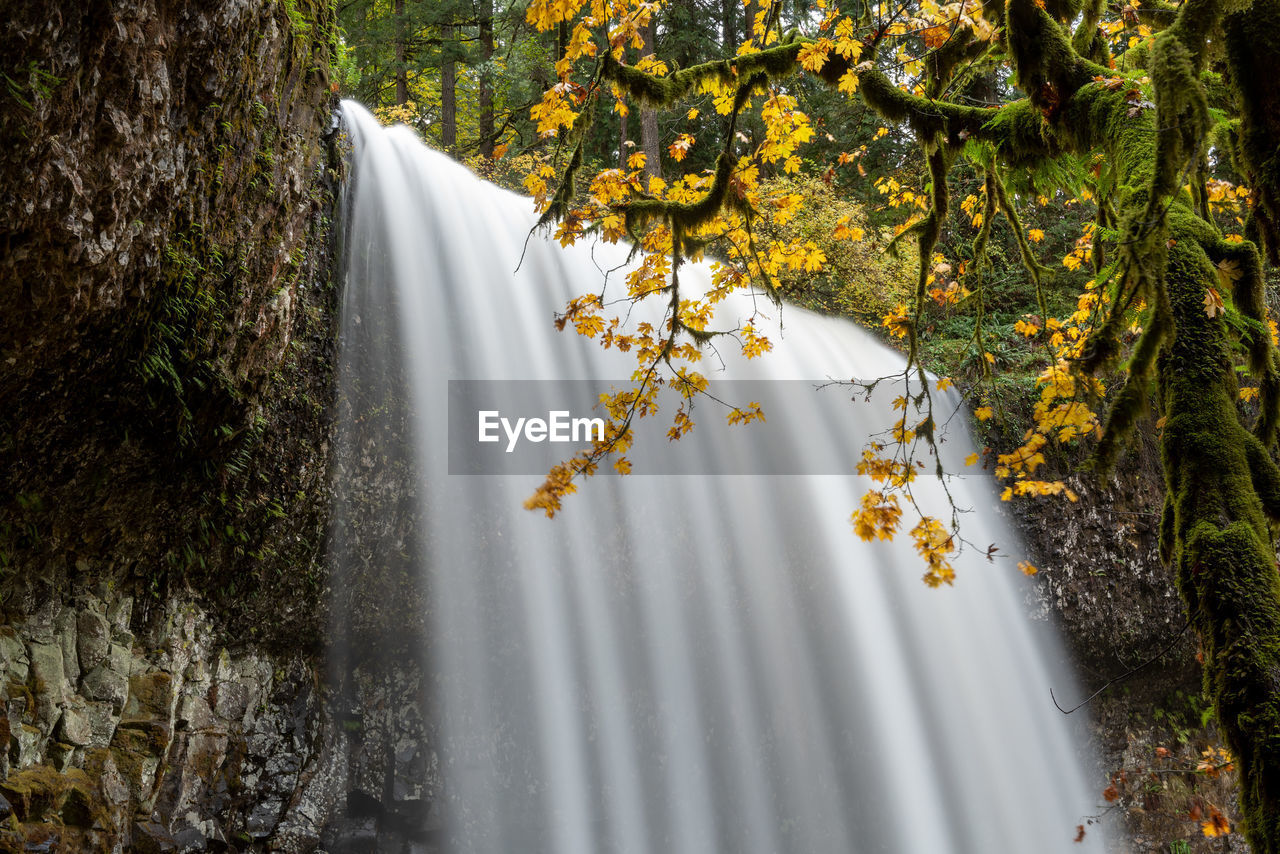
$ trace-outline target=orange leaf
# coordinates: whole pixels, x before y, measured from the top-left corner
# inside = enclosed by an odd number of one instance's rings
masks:
[[[1205,311],[1209,318],[1213,318],[1218,315],[1225,313],[1225,306],[1222,298],[1215,288],[1210,287],[1204,298]]]

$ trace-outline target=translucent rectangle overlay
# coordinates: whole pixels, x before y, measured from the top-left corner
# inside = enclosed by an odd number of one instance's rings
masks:
[[[712,380],[708,395],[695,395],[690,414],[696,426],[675,442],[667,436],[683,396],[671,388],[660,389],[658,414],[631,419],[632,446],[626,453],[633,475],[853,475],[870,442],[882,443],[884,456],[905,453],[893,445],[892,430],[904,411],[892,408],[892,401],[903,396],[901,379],[880,382],[870,394],[863,386],[845,382],[796,380]],[[633,387],[625,381],[515,381],[455,380],[448,383],[448,470],[451,475],[540,475],[589,446],[609,417],[600,402],[601,395]],[[933,392],[931,396],[937,450],[944,470],[950,474],[976,473],[975,467],[965,468],[964,457],[973,450],[965,431],[958,395]],[[939,459],[927,443],[919,441],[910,455],[910,465],[921,475],[935,473]],[[745,425],[729,423],[732,409],[757,404],[765,418]],[[906,427],[915,429],[929,415],[929,408],[907,405]],[[600,473],[612,472],[608,459],[600,466]]]

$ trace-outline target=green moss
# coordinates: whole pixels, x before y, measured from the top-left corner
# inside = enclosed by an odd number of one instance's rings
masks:
[[[1280,47],[1274,35],[1280,25],[1280,3],[1276,0],[1256,0],[1244,10],[1234,10],[1225,17],[1224,26],[1230,65],[1230,84],[1239,101],[1241,116],[1237,137],[1236,160],[1241,172],[1248,178],[1254,200],[1252,221],[1262,248],[1272,264],[1280,264],[1280,84],[1274,72],[1280,62]]]
[[[620,63],[607,50],[602,57],[600,71],[604,78],[615,83],[629,95],[644,104],[664,107],[672,104],[706,81],[714,79],[726,84],[733,85],[762,73],[766,79],[781,79],[791,74],[797,68],[797,55],[805,43],[792,37],[778,45],[744,56],[698,64],[660,77]],[[841,68],[835,79],[848,68],[833,57],[831,73]]]
[[[1246,819],[1245,833],[1256,852],[1280,851],[1280,795],[1270,783],[1280,775],[1280,693],[1276,689],[1276,674],[1280,673],[1280,585],[1267,520],[1280,518],[1280,472],[1257,438],[1240,425],[1235,407],[1236,385],[1221,317],[1210,318],[1203,309],[1203,293],[1217,279],[1210,257],[1197,242],[1185,239],[1170,249],[1167,281],[1177,325],[1176,336],[1161,367],[1162,400],[1166,415],[1162,448],[1168,495],[1163,523],[1165,547],[1175,566],[1177,582],[1205,655],[1205,685],[1214,702],[1219,722],[1243,773],[1241,800]]]
[[[64,808],[69,796],[74,792],[76,801],[92,806],[97,800],[93,782],[83,770],[75,769],[63,774],[46,765],[36,765],[13,774],[0,783],[0,790],[13,807],[18,818],[25,822],[39,821],[52,817]]]

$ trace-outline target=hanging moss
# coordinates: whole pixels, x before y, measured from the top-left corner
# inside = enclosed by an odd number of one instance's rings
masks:
[[[1238,133],[1237,160],[1254,193],[1252,217],[1262,249],[1273,265],[1280,265],[1280,76],[1275,73],[1280,64],[1280,44],[1275,35],[1280,24],[1280,0],[1256,0],[1245,9],[1228,14],[1224,21],[1231,88],[1238,94],[1241,116]]]
[[[1280,471],[1257,439],[1240,426],[1235,409],[1236,385],[1221,317],[1210,318],[1203,309],[1204,286],[1216,276],[1211,261],[1200,246],[1190,241],[1176,245],[1170,252],[1168,280],[1178,331],[1160,370],[1166,419],[1162,448],[1168,494],[1163,529],[1172,532],[1173,545],[1166,545],[1176,568],[1177,582],[1204,650],[1206,688],[1214,698],[1218,719],[1241,769],[1244,831],[1255,853],[1280,851],[1280,716],[1280,586],[1267,521],[1280,518]]]
[[[1088,0],[1083,7],[1083,14],[1081,20],[1072,36],[1072,47],[1076,54],[1100,65],[1106,66],[1110,57],[1110,49],[1106,35],[1099,29],[1099,21],[1105,6],[1104,0]]]
[[[747,55],[704,63],[677,70],[669,75],[657,76],[618,62],[607,50],[601,59],[600,72],[603,78],[615,83],[628,94],[648,106],[663,107],[670,106],[707,81],[716,80],[729,86],[758,74],[766,75],[764,79],[782,79],[796,71],[798,53],[805,43],[797,39],[793,34],[776,46]],[[838,66],[838,57],[833,57],[829,65]]]

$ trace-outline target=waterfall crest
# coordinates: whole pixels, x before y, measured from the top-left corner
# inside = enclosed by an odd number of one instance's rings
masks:
[[[1009,562],[990,564],[971,549],[958,560],[955,587],[927,590],[908,538],[867,545],[854,536],[848,518],[869,483],[854,475],[733,475],[736,459],[789,452],[821,471],[852,472],[867,438],[895,420],[887,403],[855,403],[838,393],[823,417],[768,413],[773,434],[737,426],[734,443],[699,445],[711,474],[593,477],[553,521],[521,509],[540,476],[450,474],[449,380],[547,382],[626,379],[634,366],[629,357],[552,327],[553,314],[625,261],[625,248],[525,240],[536,216],[529,201],[484,183],[401,128],[384,129],[362,108],[349,102],[342,108],[354,148],[343,216],[340,454],[352,462],[338,482],[334,546],[339,604],[356,590],[402,620],[406,655],[425,650],[430,673],[425,690],[444,789],[437,798],[445,850],[463,852],[670,852],[971,854],[1100,851],[1106,846],[1097,825],[1076,845],[1076,826],[1099,809],[1075,721],[1054,710],[1048,689],[1075,694],[1047,626],[1027,618],[1029,587]],[[849,323],[787,307],[774,352],[749,364],[727,352],[707,372],[711,378],[764,382],[884,377],[901,371],[901,358]],[[989,508],[999,504],[988,480],[971,475],[951,482],[969,541],[1012,549],[1017,539]],[[366,508],[386,482],[394,482],[399,524]],[[946,446],[960,460],[972,449],[957,425]],[[719,308],[722,319],[750,313],[746,295]],[[944,497],[921,477],[921,494],[944,513]],[[707,274],[690,264],[681,279]]]

